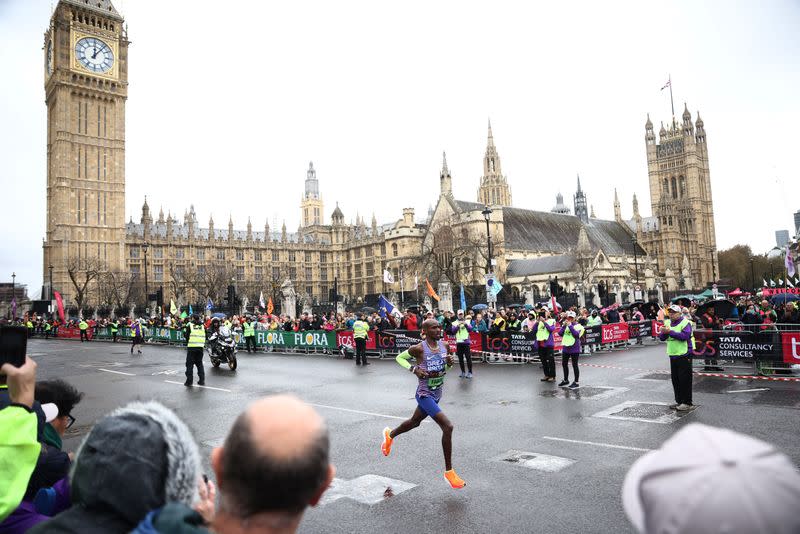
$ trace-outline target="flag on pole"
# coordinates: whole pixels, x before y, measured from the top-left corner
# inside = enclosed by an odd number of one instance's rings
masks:
[[[775,281],[771,279],[770,282],[770,287],[776,287],[776,285]]]
[[[427,294],[438,302],[440,298],[436,292],[435,292],[428,279],[426,277],[425,281],[427,288]]]
[[[553,314],[557,313],[558,310],[558,306],[555,295],[554,297],[553,295],[551,298],[551,310]]]
[[[212,300],[211,301],[210,297],[207,299],[206,310],[212,310],[214,307]]]
[[[464,288],[463,284],[461,284],[460,289],[460,306],[462,310],[466,313],[467,309],[466,308],[466,302]]]
[[[501,291],[503,286],[500,283],[492,274],[491,276],[487,281],[487,287],[490,292],[495,296]]]
[[[403,315],[400,312],[385,296],[381,294],[378,300],[378,305],[380,309],[380,313],[381,317],[385,317],[387,313],[399,318]]]
[[[260,292],[259,301],[259,307],[263,309],[266,307],[265,304],[263,293],[263,291]]]
[[[795,270],[795,266],[791,251],[788,244],[786,247],[786,251],[785,264],[788,276],[794,276],[796,271]]]
[[[272,314],[274,310],[274,306],[273,304],[272,297],[270,296],[267,303],[266,309],[268,314]]]
[[[765,279],[762,278],[763,286],[764,287],[768,287],[768,285]]]
[[[777,285],[779,286],[783,285],[783,281],[780,277],[777,281]]]
[[[193,311],[191,303],[189,306],[188,313],[189,315],[193,315]]]
[[[796,286],[791,282],[791,280],[787,278],[786,283],[788,287],[793,288]]]
[[[61,294],[57,291],[53,291],[53,295],[56,301],[57,307],[58,312],[60,320],[63,324],[64,320],[64,309],[63,302]]]
[[[671,79],[669,79],[664,85],[661,89],[663,92],[663,90],[668,88],[671,87]]]
[[[383,275],[383,281],[386,283],[390,284],[394,284],[395,280],[392,274],[389,270],[385,269],[384,268]]]
[[[418,288],[418,276],[419,275],[415,274],[414,279],[414,287],[410,289],[413,291],[416,291]]]
[[[185,311],[184,311],[180,314],[180,318],[182,319],[186,319],[188,316],[187,312]]]
[[[177,315],[179,311],[175,304],[173,299],[171,299],[170,302],[170,314],[175,315]]]

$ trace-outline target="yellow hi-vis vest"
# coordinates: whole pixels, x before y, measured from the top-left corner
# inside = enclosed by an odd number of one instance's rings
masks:
[[[575,344],[576,340],[568,326],[565,330],[564,335],[562,339],[562,346],[569,347],[567,346],[572,346]],[[574,323],[572,326],[579,332],[579,338],[583,333],[584,329],[583,326],[578,323]]]
[[[536,337],[537,341],[544,341],[548,339],[550,335],[550,333],[546,328],[544,324],[545,323],[551,326],[556,322],[552,319],[548,319],[544,321],[539,320],[537,328]]]
[[[676,339],[670,336],[667,340],[667,352],[668,356],[682,356],[688,353],[688,342]],[[664,321],[664,325],[670,330],[677,333],[682,331],[686,326],[691,324],[686,318],[682,318],[680,322],[675,326],[671,326],[671,322],[668,318]]]
[[[243,333],[244,337],[251,337],[255,336],[255,332],[254,323],[250,321],[244,323]]]
[[[369,326],[367,322],[361,320],[357,320],[353,325],[353,332],[354,338],[367,338],[369,329]]]
[[[190,324],[190,334],[187,346],[189,348],[203,348],[206,340],[205,332],[205,328],[201,325]]]
[[[88,323],[82,320],[79,324],[79,329],[82,330],[87,330],[88,328]]]

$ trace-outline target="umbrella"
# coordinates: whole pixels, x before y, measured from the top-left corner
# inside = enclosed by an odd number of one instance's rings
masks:
[[[379,311],[375,308],[367,306],[366,306],[364,307],[362,307],[359,311],[362,313],[369,314]]]
[[[477,311],[482,311],[487,309],[489,305],[485,304],[477,304],[473,306],[472,305],[472,310]]]
[[[225,313],[217,312],[211,315],[212,318],[219,318],[221,319],[226,317]]]
[[[671,301],[673,303],[678,303],[686,307],[690,306],[693,300],[697,300],[697,295],[688,294],[674,297]]]
[[[723,319],[733,317],[733,310],[735,307],[735,303],[729,300],[711,300],[699,305],[696,311],[696,315],[701,316],[708,308],[713,308],[716,316]]]
[[[626,309],[634,307],[639,307],[644,306],[645,302],[641,300],[636,300],[624,306],[623,305],[623,309]]]
[[[788,302],[796,301],[800,300],[800,296],[796,294],[785,293],[781,294],[773,295],[770,300],[774,304],[782,304]]]
[[[696,297],[705,298],[711,298],[714,296],[714,292],[710,289],[706,289],[706,290],[696,296]]]
[[[507,308],[512,309],[520,308],[524,306],[521,304],[510,304],[512,305],[508,305]]]
[[[744,294],[741,289],[737,287],[737,288],[732,291],[729,292],[728,295],[729,296],[737,297],[742,295]]]

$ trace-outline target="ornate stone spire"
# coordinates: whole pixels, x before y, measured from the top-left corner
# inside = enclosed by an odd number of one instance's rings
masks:
[[[480,182],[480,186],[478,192],[478,202],[482,204],[489,205],[512,206],[512,198],[506,177],[502,175],[501,162],[495,146],[490,120],[488,126],[487,145],[483,163],[484,171]]]
[[[446,158],[446,154],[447,153],[443,152],[443,160],[442,169],[440,173],[440,194],[445,195],[452,196],[452,179],[447,164]]]

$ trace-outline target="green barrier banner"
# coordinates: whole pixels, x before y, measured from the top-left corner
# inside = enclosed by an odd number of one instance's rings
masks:
[[[335,332],[317,331],[289,332],[277,331],[256,331],[256,346],[267,346],[297,348],[309,348],[332,349],[336,349],[336,336]]]

